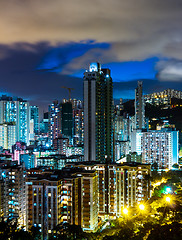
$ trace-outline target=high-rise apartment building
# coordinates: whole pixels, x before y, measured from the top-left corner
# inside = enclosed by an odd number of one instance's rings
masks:
[[[34,133],[37,134],[39,133],[39,107],[37,106],[30,106],[30,119],[33,119],[34,125]]]
[[[135,90],[135,129],[141,129],[145,128],[145,109],[143,93],[143,83],[142,81],[138,81],[138,85],[136,89]]]
[[[28,227],[35,226],[40,227],[43,234],[43,240],[50,233],[51,233],[55,226],[62,223],[66,223],[78,225],[82,227],[84,231],[96,231],[98,226],[98,180],[97,175],[95,170],[89,171],[82,169],[70,169],[66,168],[61,171],[47,171],[46,174],[42,172],[39,172],[35,169],[29,174],[27,179],[28,193],[28,207],[27,211],[28,221]]]
[[[99,217],[102,217],[103,219],[108,218],[108,216],[112,218],[121,216],[123,207],[133,207],[137,204],[150,198],[150,181],[145,176],[150,176],[151,172],[151,166],[148,164],[134,163],[130,163],[116,164],[118,163],[105,164],[94,162],[84,162],[86,161],[78,163],[67,163],[67,167],[77,167],[81,169],[89,170],[93,170],[97,171],[98,183],[98,207]],[[84,188],[86,192],[87,188]]]
[[[61,104],[61,122],[62,134],[67,137],[69,137],[70,141],[72,141],[73,135],[73,112],[72,103],[69,101],[66,102]]]
[[[55,150],[58,151],[59,154],[66,155],[67,148],[69,145],[69,138],[63,137],[58,137],[60,138],[55,138],[53,141],[53,145]]]
[[[178,91],[173,89],[167,89],[160,92],[156,92],[151,94],[148,94],[144,96],[145,102],[152,104],[159,105],[164,105],[164,107],[166,107],[170,106],[171,102],[171,99],[174,98],[178,99],[182,99],[182,91]]]
[[[14,124],[16,127],[16,141],[21,141],[26,143],[27,145],[29,142],[29,128],[30,124],[29,109],[29,103],[26,101],[20,98],[14,98],[6,96],[3,95],[0,99],[0,124]]]
[[[49,116],[48,112],[47,112],[43,114],[43,118],[40,122],[40,132],[44,134],[48,134],[49,130]]]
[[[131,148],[132,152],[137,152],[138,154],[142,154],[142,162],[145,163],[152,164],[156,162],[161,169],[166,168],[171,169],[173,164],[178,163],[179,153],[178,151],[179,135],[178,131],[174,131],[169,129],[163,129],[159,130],[151,130],[147,131],[135,130],[132,133],[132,141]]]
[[[11,150],[13,145],[16,143],[16,125],[14,124],[8,123],[10,124],[6,123],[8,124],[3,123],[5,124],[0,124],[0,146],[1,146],[5,149],[9,149]]]
[[[60,105],[56,99],[50,106],[49,104],[49,137],[51,141],[51,143],[52,143],[54,139],[59,137],[61,133],[61,110]]]
[[[40,227],[41,231],[43,235],[43,239],[46,239],[48,233],[51,233],[51,230],[57,225],[61,223],[61,202],[59,198],[60,198],[61,194],[61,183],[60,178],[59,178],[55,176],[43,176],[39,173],[36,178],[36,175],[32,176],[32,179],[30,175],[27,180],[28,194],[28,198],[27,221],[28,227],[35,226]]]
[[[151,170],[149,164],[132,163],[118,164],[114,163],[110,164],[83,161],[76,163],[70,162],[67,167],[60,170],[46,170],[45,172],[39,169],[32,169],[28,170],[27,183],[27,223],[29,228],[32,226],[39,226],[45,238],[50,233],[51,233],[55,226],[62,223],[66,223],[80,225],[84,231],[91,232],[95,232],[98,228],[98,216],[104,219],[120,217],[122,214],[123,207],[134,207],[136,204],[146,200],[150,197],[150,178],[149,178]]]
[[[122,115],[121,116],[120,111],[116,113],[114,119],[114,134],[115,152],[115,161],[119,160],[122,156],[126,155],[130,152],[131,148],[131,133],[134,127],[133,120],[134,117],[130,117],[129,115],[125,113]]]
[[[84,72],[84,155],[85,161],[92,161],[105,162],[105,161],[109,162],[113,161],[113,116],[112,112],[113,106],[113,85],[112,80],[109,69],[101,69],[101,65],[98,63],[91,63],[88,71]]]
[[[26,191],[26,187],[25,183],[26,177],[26,173],[24,167],[21,165],[18,166],[16,164],[15,166],[11,166],[1,167],[0,171],[1,191],[1,195],[3,215],[4,219],[17,219],[19,224],[23,227],[26,226],[26,203],[27,205],[26,198],[27,194]]]
[[[96,230],[97,230],[98,226],[98,177],[95,170],[91,171],[83,171],[79,172],[81,173],[83,177],[82,180],[82,192],[83,196],[82,203],[83,210],[82,215],[83,213],[82,227],[84,231],[87,231],[92,232]]]
[[[82,106],[82,102],[81,101],[77,101],[79,102],[73,106],[73,122],[74,128],[73,126],[74,132],[73,138],[74,144],[75,145],[83,145],[84,143],[84,111]],[[73,104],[76,102],[71,103]]]

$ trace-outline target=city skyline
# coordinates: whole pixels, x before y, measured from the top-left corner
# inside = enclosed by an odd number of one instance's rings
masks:
[[[160,91],[171,87],[177,90],[182,90],[181,84],[182,76],[181,68],[182,64],[180,51],[182,44],[182,33],[180,24],[182,16],[182,4],[180,0],[170,1],[156,1],[148,2],[140,0],[136,6],[133,0],[129,2],[119,1],[112,2],[108,0],[104,2],[100,1],[95,2],[91,1],[80,1],[76,3],[73,1],[66,2],[54,1],[55,3],[38,1],[24,2],[17,0],[10,3],[1,0],[1,13],[2,19],[1,23],[0,50],[1,94],[5,94],[13,96],[20,96],[29,101],[33,105],[38,105],[46,111],[49,104],[55,99],[60,100],[64,98],[68,98],[68,93],[60,86],[67,86],[75,89],[72,93],[72,98],[83,99],[83,93],[79,90],[83,88],[83,73],[88,67],[90,62],[100,62],[104,68],[110,68],[114,84],[114,99],[125,98],[134,98],[134,89],[138,80],[143,80],[144,94]]]
[[[46,240],[61,239],[137,240],[182,239],[182,53],[182,0],[137,0],[104,0],[70,0],[66,1],[34,0],[29,1],[17,0],[0,0],[0,118],[0,239],[7,240],[17,239],[21,240],[28,239]]]

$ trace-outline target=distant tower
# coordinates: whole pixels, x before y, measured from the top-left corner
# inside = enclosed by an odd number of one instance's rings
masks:
[[[34,133],[38,134],[39,130],[39,107],[37,106],[30,106],[30,119],[33,119],[34,125]]]
[[[69,102],[62,103],[61,106],[61,120],[62,130],[62,134],[66,135],[65,136],[70,138],[71,141],[73,137],[73,113],[72,104],[69,100]]]
[[[0,124],[12,124],[16,126],[16,141],[21,141],[27,143],[25,144],[29,144],[29,129],[30,125],[29,106],[29,102],[20,98],[14,98],[4,95],[0,97]],[[8,133],[8,138],[12,137]],[[10,126],[9,128],[8,132],[10,130]]]
[[[145,108],[143,94],[143,83],[142,81],[138,81],[138,85],[136,89],[135,90],[135,129],[141,129],[145,128]]]
[[[112,80],[109,69],[101,69],[101,65],[98,63],[91,63],[89,70],[84,73],[84,157],[85,161],[90,161],[109,162],[113,161],[113,128],[112,130],[113,122],[112,106],[113,98],[113,85]]]
[[[60,105],[56,99],[50,106],[49,104],[49,114],[48,112],[49,116],[49,137],[51,140],[52,143],[54,139],[59,137],[61,133],[61,112]]]

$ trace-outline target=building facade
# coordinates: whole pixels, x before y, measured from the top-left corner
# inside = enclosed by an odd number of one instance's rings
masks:
[[[73,138],[73,111],[72,104],[69,100],[68,102],[62,103],[61,106],[61,119],[62,133],[64,136],[69,137],[70,141],[73,142],[72,140]]]
[[[173,89],[167,89],[160,92],[156,92],[151,94],[148,94],[144,96],[145,102],[148,103],[158,105],[164,105],[164,107],[166,107],[170,106],[171,102],[171,99],[174,98],[178,99],[182,99],[182,91],[178,91]]]
[[[141,129],[145,128],[145,109],[143,93],[143,83],[142,81],[138,81],[138,85],[136,89],[135,90],[135,129]]]
[[[131,163],[115,164],[117,163],[109,164],[105,164],[90,162],[82,162],[78,163],[68,163],[67,166],[70,167],[75,167],[82,168],[86,170],[93,170],[97,171],[98,181],[98,207],[99,217],[104,219],[111,218],[115,218],[121,216],[123,207],[133,207],[137,204],[150,198],[150,182],[146,176],[150,176],[151,172],[151,168],[149,164],[135,163]]]
[[[142,162],[145,163],[152,164],[156,162],[161,169],[166,168],[171,169],[173,164],[178,163],[179,153],[178,149],[179,139],[179,135],[178,131],[174,131],[169,129],[160,129],[162,130],[158,130],[140,131],[142,130],[132,132],[132,146],[131,148],[132,152],[137,152],[138,154],[142,154]]]
[[[26,218],[27,214],[26,209],[27,204],[26,199],[27,194],[26,189],[26,173],[24,167],[21,165],[17,166],[16,164],[16,166],[12,166],[2,167],[0,170],[1,191],[1,195],[2,207],[3,216],[5,220],[9,218],[10,219],[17,219],[21,227],[27,226],[26,223]]]
[[[27,182],[28,200],[27,219],[28,227],[35,226],[39,226],[43,234],[43,239],[46,239],[47,235],[51,233],[55,226],[62,223],[66,223],[78,225],[82,227],[84,231],[92,232],[97,230],[98,224],[98,196],[97,192],[98,188],[97,183],[98,183],[97,178],[96,171],[87,171],[79,169],[66,169],[66,168],[61,171],[51,171],[46,173],[39,172],[35,170],[28,175]]]
[[[101,69],[101,65],[98,63],[91,63],[88,71],[84,72],[84,151],[85,161],[95,161],[102,162],[109,161],[107,162],[113,161],[113,111],[112,113],[113,105],[113,87],[112,80],[109,69]]]
[[[16,126],[16,141],[21,141],[27,143],[25,144],[29,144],[29,128],[30,124],[29,107],[29,103],[26,101],[20,98],[14,98],[6,96],[2,96],[0,99],[0,124],[12,124]]]
[[[16,125],[14,124],[10,124],[6,123],[8,124],[0,124],[0,146],[1,146],[5,149],[9,149],[11,150],[13,145],[16,143]]]
[[[49,134],[48,134],[51,141],[52,144],[54,139],[59,137],[61,134],[61,110],[60,105],[56,99],[50,106],[49,104],[49,110],[48,114],[49,122]]]
[[[32,119],[34,124],[34,133],[37,134],[39,133],[39,107],[37,106],[30,106],[30,119]]]

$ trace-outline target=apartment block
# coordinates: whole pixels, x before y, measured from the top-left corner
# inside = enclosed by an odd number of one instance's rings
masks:
[[[17,165],[13,166],[7,166],[1,167],[0,171],[1,191],[1,203],[3,215],[4,219],[17,219],[20,226],[26,226],[26,197],[27,195],[25,182],[26,178],[26,173],[24,167],[20,165]]]
[[[42,232],[45,237],[52,231],[55,226],[62,223],[66,223],[78,225],[82,227],[84,231],[92,232],[97,230],[98,224],[98,188],[97,184],[98,182],[97,178],[96,171],[87,171],[83,169],[74,168],[70,169],[65,167],[63,170],[58,170],[54,171],[48,170],[43,172],[31,171],[30,170],[27,179],[28,202],[27,217],[28,227],[32,226],[36,226],[40,227]]]
[[[127,163],[119,164],[115,163],[111,164],[105,164],[90,162],[82,162],[78,163],[68,163],[67,166],[70,167],[84,168],[86,170],[94,170],[97,172],[98,180],[98,208],[99,216],[104,219],[109,217],[114,218],[121,215],[122,211],[122,208],[126,206],[133,207],[135,204],[148,199],[150,196],[150,182],[148,177],[151,173],[151,168],[149,164],[133,163]]]
[[[158,165],[158,167],[162,169],[167,168],[171,169],[173,164],[178,163],[178,157],[179,153],[178,151],[179,135],[178,131],[175,131],[171,129],[163,129],[159,130],[155,130],[143,131],[139,130],[135,131],[132,132],[132,141],[131,148],[132,152],[137,152],[137,154],[142,154],[142,162],[145,163],[152,164],[156,162]]]

